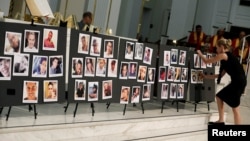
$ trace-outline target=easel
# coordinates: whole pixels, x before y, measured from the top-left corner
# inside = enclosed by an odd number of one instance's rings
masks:
[[[123,115],[125,115],[127,104],[125,104],[124,107],[123,111]],[[141,106],[142,110],[142,114],[144,114],[144,106],[142,101]],[[136,107],[134,105],[136,104],[133,103],[133,107]]]
[[[35,104],[33,105],[34,111],[34,116],[36,120],[37,118],[36,105],[35,106]],[[32,108],[31,104],[27,105],[29,106],[29,113],[32,109]]]
[[[174,105],[172,104],[176,103],[176,107],[178,113],[179,111],[179,104],[180,100],[173,100],[171,104]],[[164,101],[162,101],[161,113],[163,113],[163,111],[166,100]]]
[[[66,114],[69,104],[68,100],[66,106],[62,107],[64,108],[64,111]]]
[[[92,111],[92,115],[93,117],[95,112],[94,107],[94,103],[92,102],[90,103],[91,105],[90,104]],[[78,107],[78,101],[75,106],[75,109],[73,115],[75,117]]]
[[[112,102],[107,102],[106,105],[107,107],[106,108],[108,109],[111,103]]]

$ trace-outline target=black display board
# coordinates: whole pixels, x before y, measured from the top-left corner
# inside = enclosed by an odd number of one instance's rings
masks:
[[[35,103],[43,104],[41,103],[61,102],[65,101],[65,82],[66,42],[67,29],[58,27],[50,26],[31,25],[27,24],[12,23],[0,22],[0,43],[1,47],[0,51],[1,65],[3,60],[7,61],[8,65],[2,65],[2,68],[9,65],[9,74],[11,75],[6,77],[2,75],[0,77],[0,106],[11,106]],[[54,58],[59,58],[58,66],[62,71],[55,74],[50,73],[50,67]],[[22,57],[28,57],[28,62],[26,62],[26,68],[27,72],[18,71],[17,63],[22,63]],[[32,49],[26,48],[28,44],[28,40],[33,40],[28,38],[29,34],[34,34],[35,40],[35,44],[36,48]],[[36,74],[36,68],[40,68],[39,61],[45,60],[43,65],[46,71],[45,75]],[[33,100],[28,100],[24,98],[27,96],[26,90],[27,92],[30,90],[35,90],[37,95]],[[54,48],[48,41],[44,44],[44,39],[47,38],[51,31],[52,33],[52,40],[54,44]],[[49,95],[49,82],[53,82],[53,92],[52,90],[53,95],[51,98]],[[26,82],[23,81],[32,81],[34,85],[28,89],[26,89]],[[10,45],[15,46],[17,42],[19,50],[11,48]],[[14,54],[15,50],[18,52]],[[49,43],[47,47],[47,43]]]

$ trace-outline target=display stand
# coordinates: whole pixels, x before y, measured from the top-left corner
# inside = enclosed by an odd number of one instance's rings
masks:
[[[6,115],[6,121],[8,121],[8,120],[12,106],[9,106],[8,113]]]
[[[37,118],[36,105],[36,104],[33,105],[34,110],[34,114],[35,120]]]
[[[111,103],[112,102],[107,102],[106,105],[107,107],[106,108],[108,109]]]
[[[144,115],[144,109],[143,102],[141,104],[142,112]]]
[[[4,107],[0,107],[0,116],[1,114]]]
[[[126,105],[125,103],[123,111],[123,115],[125,115],[127,103]]]
[[[75,116],[77,111],[78,105],[78,101],[75,106],[74,114],[74,118]]]
[[[62,107],[64,108],[64,111],[66,114],[69,104],[68,100],[66,106]]]
[[[172,104],[176,103],[176,108],[178,113],[179,111],[179,100],[173,100],[171,104],[174,105]],[[164,106],[166,101],[164,101],[162,102],[161,113],[163,113]]]
[[[94,104],[95,103],[91,102],[92,115],[93,117],[95,112],[94,108]]]

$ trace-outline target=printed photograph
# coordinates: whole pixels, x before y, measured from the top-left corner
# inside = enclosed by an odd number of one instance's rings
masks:
[[[186,51],[182,50],[180,50],[179,61],[179,65],[185,65],[186,59]]]
[[[125,55],[125,59],[133,60],[134,50],[134,43],[132,42],[128,42],[127,40],[126,44]]]
[[[164,57],[163,66],[170,66],[170,60],[171,62],[170,57],[170,51],[164,51]]]
[[[108,62],[108,77],[117,77],[117,68],[118,60],[116,59],[109,59]]]
[[[106,58],[97,58],[96,71],[96,76],[105,77],[106,75],[106,68],[107,64],[106,66],[107,63]]]
[[[127,79],[128,77],[128,71],[129,63],[127,62],[121,62],[120,70],[119,77],[121,79]]]
[[[81,33],[79,33],[78,49],[78,53],[84,54],[88,54],[89,52],[89,47],[90,39],[90,35]]]
[[[35,55],[33,56],[32,69],[32,77],[41,77],[46,78],[47,76],[47,72],[48,58],[47,56],[43,56]]]
[[[177,87],[178,91],[177,89],[177,99],[183,99],[184,97],[184,84],[178,84]]]
[[[0,57],[0,80],[11,80],[11,66],[12,68],[11,64],[12,60],[11,57]]]
[[[54,102],[58,101],[58,81],[56,80],[44,80],[44,102]]]
[[[98,86],[99,88],[98,81],[94,81],[96,82],[88,82],[88,101],[98,101],[98,88],[99,90]]]
[[[6,31],[5,37],[4,52],[5,55],[13,55],[15,53],[20,53],[21,49],[21,45],[22,33],[14,32],[12,32]]]
[[[147,83],[153,84],[154,82],[155,84],[155,74],[156,68],[148,68],[148,69],[147,73],[148,71],[147,79]]]
[[[141,87],[139,86],[133,86],[132,89],[131,103],[139,103],[140,99]]]
[[[98,37],[92,36],[91,41],[90,55],[95,56],[100,56],[101,48],[102,38]]]
[[[172,99],[176,99],[177,97],[176,92],[177,94],[177,84],[175,83],[171,83],[170,86],[170,98]]]
[[[185,84],[188,80],[188,68],[182,68],[181,72],[182,70],[181,75],[181,82],[185,82]]]
[[[95,74],[95,68],[96,58],[92,57],[85,57],[85,71],[84,75],[87,76],[93,77]]]
[[[130,92],[130,87],[126,86],[122,86],[121,89],[120,100],[120,104],[128,104],[129,100]]]
[[[135,53],[134,51],[135,55],[134,53],[134,59],[138,60],[142,60],[143,55],[143,51],[144,45],[143,43],[138,43],[138,41],[135,45]]]
[[[167,71],[165,66],[160,66],[159,69],[158,78],[158,82],[165,82],[166,81],[166,77]]]
[[[76,79],[75,82],[75,87],[74,94],[75,92],[74,100],[86,100],[86,89],[87,85],[86,84],[86,80]]]
[[[167,77],[167,81],[171,82],[174,81],[175,77],[175,67],[171,66],[168,67]]]
[[[110,40],[106,39],[104,41],[104,56],[103,54],[104,58],[113,58],[114,54],[114,40]]]
[[[39,81],[24,81],[23,84],[23,103],[38,103],[38,95],[39,85]]]
[[[102,84],[102,99],[111,99],[112,97],[112,80],[106,80],[108,81],[103,81]]]
[[[57,55],[59,56],[49,56],[49,60],[50,64],[49,69],[49,77],[54,77],[63,76],[63,56],[61,55]]]
[[[138,64],[137,66],[138,62],[130,62],[129,65],[129,73],[128,78],[131,79],[136,79],[137,72],[137,68]]]
[[[209,60],[212,56],[212,54],[208,53],[207,52],[207,57]],[[207,67],[211,68],[212,67],[212,63],[207,63]]]
[[[144,84],[143,87],[142,100],[143,101],[149,101],[150,100],[151,90],[151,84]]]
[[[195,69],[191,69],[191,83],[196,84],[197,83],[197,79],[198,75],[197,77],[197,71]]]
[[[175,70],[174,74],[175,72],[174,78],[174,82],[180,82],[181,76],[181,67],[175,67],[174,71]]]
[[[26,52],[38,53],[39,51],[39,43],[40,35],[40,31],[32,30],[25,30],[24,37],[24,47],[23,51]]]
[[[200,58],[201,64],[201,68],[206,69],[206,65],[207,66],[205,62],[201,59]],[[208,57],[206,55],[202,55],[206,58]]]
[[[169,90],[168,86],[170,86],[166,83],[162,83],[161,92],[161,99],[168,99],[168,88]]]
[[[83,74],[83,58],[72,58],[72,78],[81,78]]]
[[[200,68],[200,56],[199,58],[198,54],[194,54],[194,68]]]
[[[13,70],[13,76],[28,76],[29,74],[29,58],[30,58],[29,54],[15,53],[14,54]]]
[[[58,35],[58,30],[52,29],[47,29],[45,28],[43,32],[43,50],[53,51],[57,51],[57,47]]]
[[[178,49],[171,49],[171,64],[177,64],[178,61],[178,57],[177,59],[178,55]]]
[[[148,47],[145,47],[144,55],[143,62],[144,63],[150,65],[151,65],[152,55],[153,53],[153,49]]]
[[[137,80],[137,82],[146,82],[147,72],[147,66],[139,65],[138,75]]]
[[[198,70],[196,71],[197,75],[197,83],[202,84],[203,82],[203,70]]]

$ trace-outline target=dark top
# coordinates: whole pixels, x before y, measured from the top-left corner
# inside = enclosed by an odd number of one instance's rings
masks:
[[[78,87],[77,92],[78,93],[76,93],[78,97],[83,97],[84,92],[83,89],[79,89]]]

